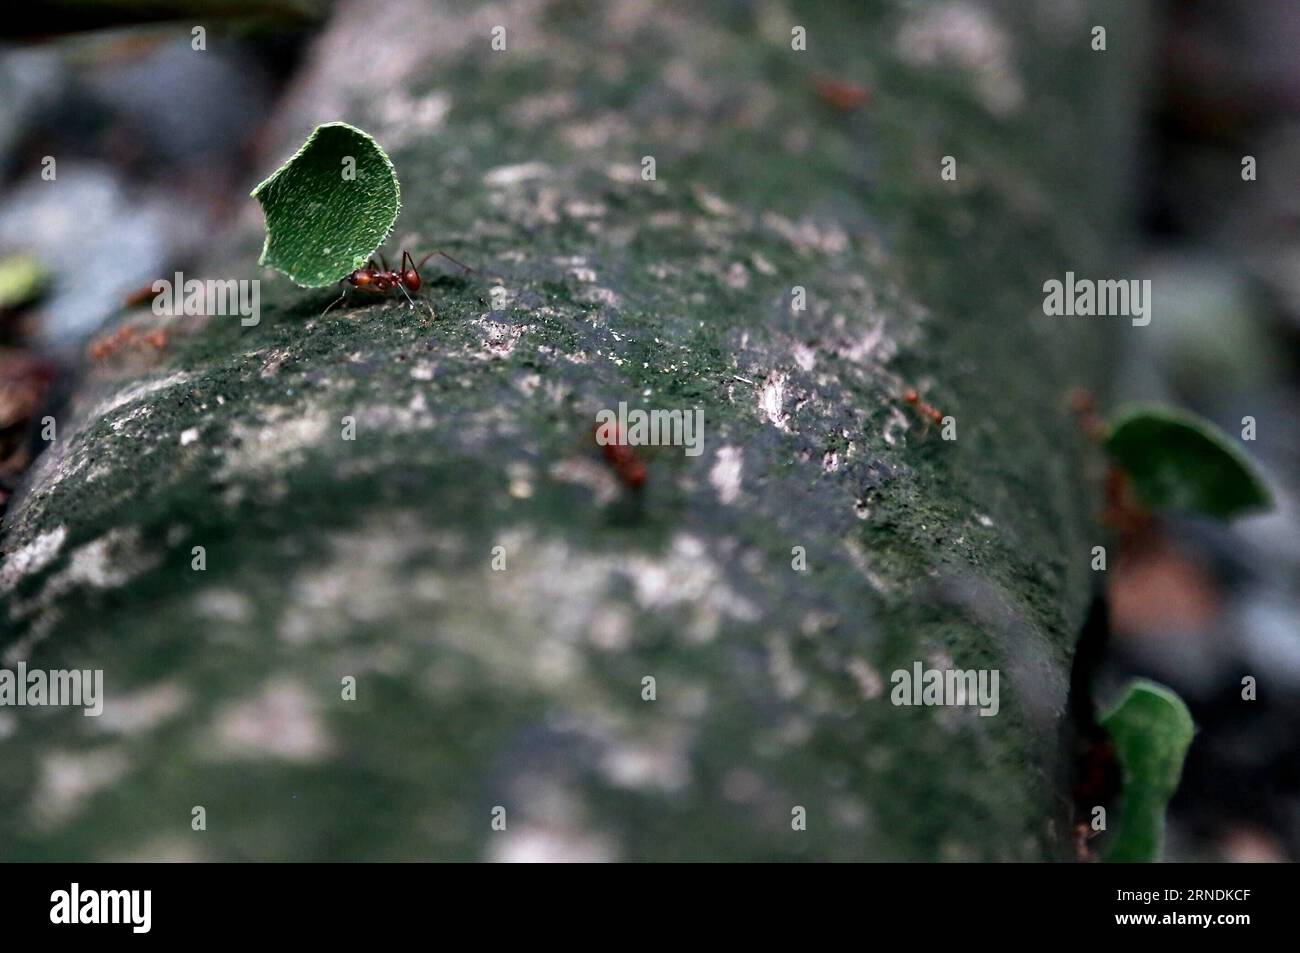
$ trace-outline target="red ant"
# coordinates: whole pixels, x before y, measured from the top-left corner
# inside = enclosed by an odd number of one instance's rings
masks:
[[[1095,402],[1090,392],[1083,388],[1076,388],[1069,393],[1069,401],[1071,409],[1077,417],[1086,435],[1095,443],[1103,443],[1105,434],[1105,426],[1101,418],[1097,415]]]
[[[870,100],[871,94],[869,90],[860,86],[827,78],[820,78],[814,82],[814,93],[830,107],[841,112],[853,112]]]
[[[169,333],[162,329],[146,332],[132,326],[123,326],[94,340],[88,347],[88,355],[92,361],[100,362],[119,351],[128,347],[135,348],[142,343],[146,343],[158,351],[165,349],[169,340]]]
[[[921,401],[917,390],[909,387],[904,393],[905,402],[915,408],[920,415],[936,425],[942,425],[944,414],[932,406]]]
[[[1091,830],[1090,825],[1085,822],[1079,822],[1073,827],[1072,838],[1076,861],[1082,863],[1094,862],[1098,859],[1089,842],[1101,832]]]
[[[1131,538],[1137,536],[1151,524],[1152,518],[1136,497],[1131,482],[1122,470],[1112,463],[1107,467],[1105,483],[1105,506],[1100,521],[1119,532],[1121,536]],[[1077,388],[1069,393],[1069,403],[1087,437],[1096,444],[1103,444],[1106,434],[1106,425],[1098,414],[1094,398],[1086,389]]]
[[[638,457],[630,445],[626,443],[623,434],[616,429],[613,441],[603,444],[601,448],[605,459],[611,466],[619,478],[629,490],[638,490],[645,483],[647,475],[646,465]],[[596,432],[597,436],[601,428],[597,426]]]
[[[410,293],[418,292],[422,285],[419,269],[435,254],[441,255],[468,273],[473,273],[472,269],[441,251],[430,252],[417,265],[408,251],[403,250],[400,270],[390,270],[383,255],[379,254],[380,262],[378,266],[372,257],[366,267],[357,269],[340,280],[359,290],[379,294],[385,294],[395,288],[401,290],[413,308],[415,303]],[[346,297],[347,291],[346,287],[343,293],[322,312],[321,317]],[[434,316],[431,306],[430,315]]]

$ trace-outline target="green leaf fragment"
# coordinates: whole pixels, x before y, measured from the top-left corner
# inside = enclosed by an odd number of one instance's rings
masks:
[[[1186,753],[1195,732],[1195,726],[1187,707],[1173,690],[1145,680],[1131,684],[1123,700],[1100,720],[1114,743],[1122,774],[1120,817],[1105,858],[1108,862],[1156,862],[1161,856],[1167,803],[1177,789]]]
[[[320,287],[334,283],[365,263],[389,235],[400,208],[399,184],[391,161],[371,136],[341,121],[318,126],[297,153],[250,193],[262,206],[266,220],[267,235],[260,263],[281,271],[302,287]]]
[[[1152,405],[1127,408],[1119,413],[1110,428],[1105,445],[1116,463],[1129,475],[1139,500],[1149,508],[1201,514],[1227,520],[1246,511],[1272,508],[1272,496],[1263,478],[1244,454],[1233,443],[1229,436],[1203,419],[1162,406]]]
[[[43,265],[36,259],[28,255],[13,255],[0,260],[0,309],[18,308],[35,300],[45,288],[49,276]]]

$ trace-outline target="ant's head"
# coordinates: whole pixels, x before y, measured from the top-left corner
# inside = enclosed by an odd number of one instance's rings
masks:
[[[919,395],[915,388],[908,388],[904,393],[904,400],[909,404],[914,405],[919,402]]]
[[[401,281],[404,287],[409,291],[413,292],[419,290],[421,286],[421,279],[417,270],[413,267],[403,271],[401,274]]]

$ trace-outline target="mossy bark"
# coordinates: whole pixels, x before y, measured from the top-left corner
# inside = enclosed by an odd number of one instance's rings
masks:
[[[1111,28],[1107,53],[1089,50],[1090,17],[1045,0],[976,5],[517,2],[481,8],[386,4],[402,24],[377,45],[356,40],[370,7],[342,4],[278,121],[264,172],[289,155],[316,123],[343,119],[371,132],[395,160],[404,200],[392,248],[442,248],[478,269],[465,279],[450,269],[425,289],[437,318],[400,300],[321,312],[332,296],[264,274],[261,321],[178,319],[161,365],[94,370],[3,524],[5,664],[104,669],[106,711],[0,709],[0,855],[9,858],[202,858],[1012,859],[1060,856],[1064,822],[1060,736],[1072,651],[1090,591],[1095,502],[1087,448],[1064,399],[1071,386],[1105,387],[1105,344],[1096,324],[1042,315],[1043,280],[1097,269],[1116,235],[1115,157],[1127,154],[1128,106],[1112,93],[1131,72],[1137,31]],[[596,411],[618,405],[704,411],[704,454],[649,449],[646,487],[629,496],[591,442]],[[1000,670],[1000,713],[891,705],[890,672],[926,667]],[[204,277],[255,277],[261,225],[252,201],[246,227],[214,253]],[[819,77],[870,86],[869,104],[841,113],[814,94]],[[957,422],[953,442],[900,401],[908,386]],[[807,51],[791,50],[792,27],[806,27]],[[957,181],[940,178],[943,156],[956,158]]]

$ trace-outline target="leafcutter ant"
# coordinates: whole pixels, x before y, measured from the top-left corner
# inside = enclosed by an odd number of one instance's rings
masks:
[[[918,391],[913,388],[908,388],[904,393],[903,398],[905,402],[911,406],[924,418],[929,422],[938,425],[942,425],[944,416],[939,410],[921,400]]]
[[[826,78],[820,78],[813,84],[816,96],[833,109],[842,112],[853,112],[867,103],[871,98],[870,90],[858,85]]]
[[[601,443],[600,436],[601,426],[595,429],[596,442],[601,445],[603,456],[625,487],[633,491],[639,490],[645,483],[647,476],[647,469],[645,464],[636,453],[630,444],[626,443],[624,434],[615,427],[613,441]]]
[[[1095,402],[1090,392],[1083,388],[1076,388],[1069,393],[1070,408],[1075,414],[1086,435],[1095,443],[1103,443],[1105,435],[1105,424],[1097,414]]]
[[[139,350],[141,344],[147,344],[157,351],[165,350],[169,341],[169,333],[162,329],[146,331],[134,326],[125,325],[94,340],[88,347],[88,355],[93,361],[100,362],[125,349]]]
[[[379,265],[371,258],[366,267],[357,269],[340,280],[352,288],[368,293],[383,295],[395,289],[400,290],[414,309],[413,293],[418,292],[423,284],[419,271],[435,253],[442,256],[468,273],[473,273],[472,269],[441,251],[430,252],[417,264],[409,252],[403,250],[400,269],[394,270],[389,268],[383,254],[379,253]],[[322,312],[321,317],[347,297],[347,287],[342,294]],[[430,305],[430,316],[436,317]]]

